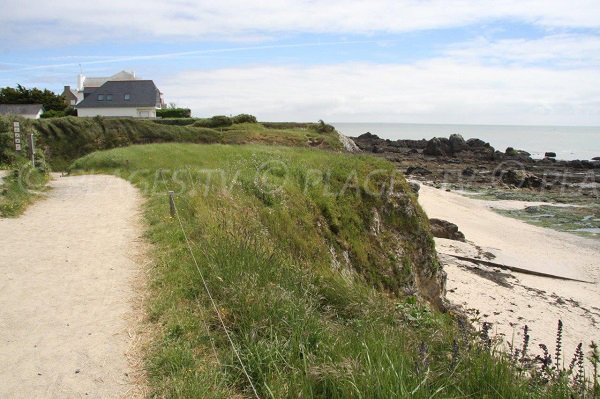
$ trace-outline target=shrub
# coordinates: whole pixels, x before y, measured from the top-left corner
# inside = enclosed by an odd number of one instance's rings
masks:
[[[159,109],[156,113],[157,117],[164,118],[190,118],[191,116],[191,110],[188,108],[166,108],[164,109]]]
[[[319,120],[317,124],[311,125],[311,129],[312,129],[319,133],[331,133],[335,131],[335,129],[332,125],[326,124],[323,120]]]
[[[227,127],[233,124],[232,118],[222,115],[218,115],[210,118],[197,120],[194,124],[194,126],[199,127],[215,128],[220,127]]]
[[[235,116],[232,118],[234,124],[247,123],[257,123],[257,120],[255,116],[248,114],[240,114]]]

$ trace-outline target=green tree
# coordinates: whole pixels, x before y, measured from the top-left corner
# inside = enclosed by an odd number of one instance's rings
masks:
[[[55,93],[47,89],[43,89],[33,88],[29,89],[19,84],[16,88],[8,87],[0,89],[0,104],[42,104],[46,111],[64,111],[67,107],[63,96],[55,94]]]

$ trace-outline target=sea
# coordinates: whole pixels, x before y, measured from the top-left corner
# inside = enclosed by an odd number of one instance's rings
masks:
[[[375,134],[381,138],[393,140],[402,139],[430,139],[434,137],[447,137],[455,133],[461,134],[466,140],[470,138],[478,138],[490,143],[496,150],[505,151],[508,146],[529,152],[533,158],[543,158],[546,152],[555,152],[560,160],[589,160],[595,157],[600,157],[600,127],[576,126],[529,126],[495,125],[424,124],[398,123],[332,123],[338,131],[347,136],[355,137],[366,132]]]

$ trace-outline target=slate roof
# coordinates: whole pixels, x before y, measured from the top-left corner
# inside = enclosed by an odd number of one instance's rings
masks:
[[[101,86],[108,81],[121,81],[136,80],[135,74],[125,71],[121,71],[109,77],[85,77],[83,84],[84,89],[87,88],[97,88]]]
[[[40,111],[44,111],[43,105],[39,104],[0,104],[0,115],[33,115],[33,116],[37,115]]]
[[[160,92],[152,80],[133,80],[129,81],[108,81],[92,92],[77,105],[76,108],[102,108],[145,107],[160,107]],[[125,101],[125,94],[128,94],[130,99]],[[103,96],[104,100],[98,100],[99,95]],[[113,96],[108,100],[107,95]]]

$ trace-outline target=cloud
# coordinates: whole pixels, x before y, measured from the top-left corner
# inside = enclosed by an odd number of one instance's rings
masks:
[[[160,81],[160,87],[169,101],[192,108],[197,116],[250,112],[265,120],[297,120],[312,121],[320,119],[336,121],[443,123],[537,124],[600,125],[600,87],[593,82],[600,81],[600,73],[597,69],[551,70],[535,67],[506,67],[459,63],[451,59],[436,59],[407,65],[388,65],[364,63],[348,63],[320,66],[264,66],[186,71]]]
[[[3,46],[15,47],[25,45],[69,44],[123,38],[134,42],[176,37],[197,40],[209,38],[236,39],[255,35],[259,38],[269,35],[303,32],[348,34],[393,33],[461,26],[500,19],[512,19],[545,27],[600,28],[600,3],[596,0],[503,0],[373,0],[368,2],[360,0],[274,0],[270,1],[222,0],[217,2],[181,0],[177,1],[149,0],[142,3],[132,0],[74,1],[60,0],[51,1],[29,0],[26,6],[15,0],[0,0],[3,11],[0,17],[0,33],[4,39]]]
[[[600,67],[600,36],[577,34],[553,34],[537,39],[531,39],[521,38],[517,39],[491,40],[482,37],[472,41],[453,45],[445,51],[446,55],[457,60],[466,61],[474,61],[486,63],[524,65],[542,64],[560,68],[569,67]]]

